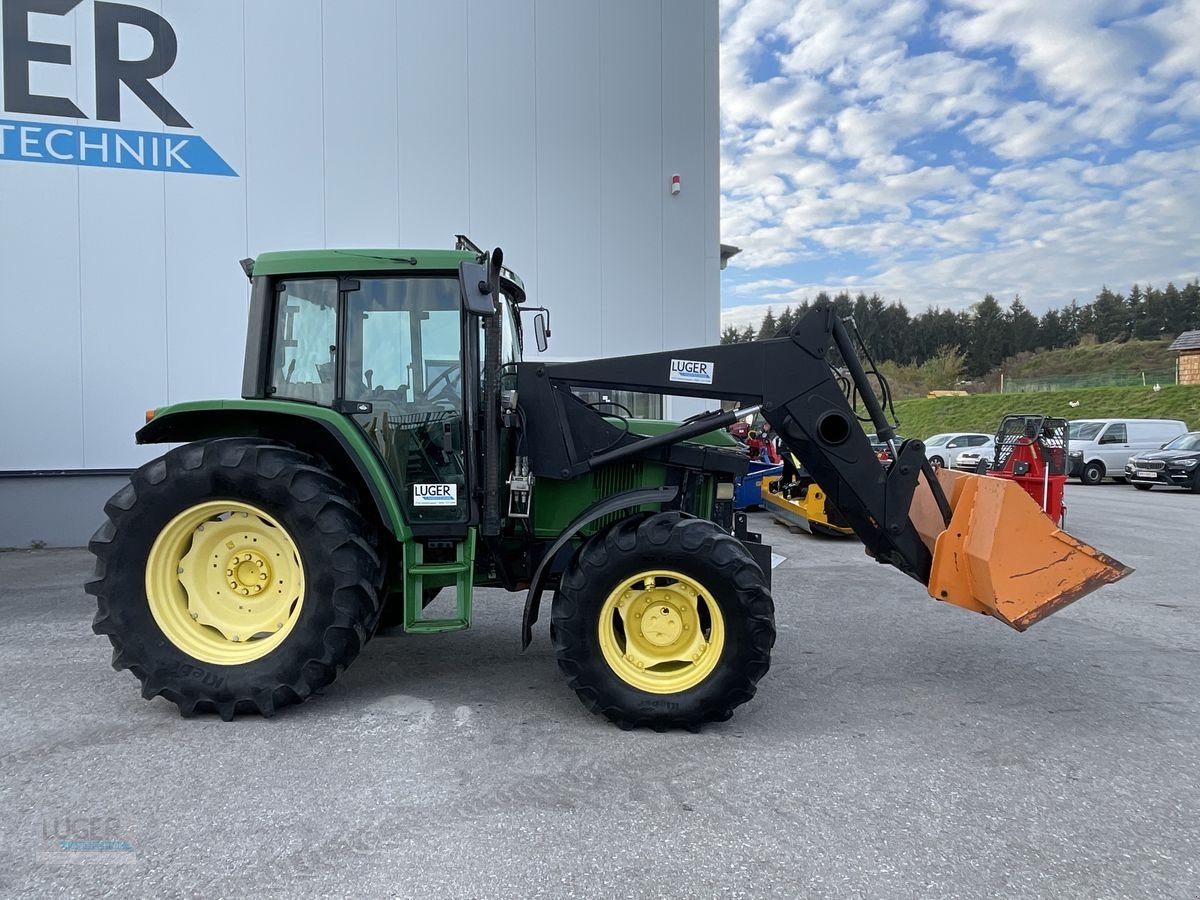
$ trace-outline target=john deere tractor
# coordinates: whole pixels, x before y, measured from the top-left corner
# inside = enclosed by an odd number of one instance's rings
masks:
[[[420,634],[469,628],[475,586],[525,592],[522,639],[528,646],[545,591],[553,591],[549,630],[560,667],[584,705],[624,727],[689,727],[728,718],[768,670],[774,638],[770,551],[733,511],[734,481],[748,466],[723,429],[759,411],[841,512],[870,555],[924,583],[934,598],[993,616],[1018,629],[1130,570],[1054,527],[1018,485],[930,468],[918,441],[901,443],[890,468],[880,465],[849,398],[861,397],[874,432],[887,442],[895,436],[847,326],[829,306],[818,306],[788,333],[766,341],[570,363],[522,362],[523,313],[534,312],[533,335],[544,350],[550,314],[528,306],[521,280],[504,266],[501,251],[484,252],[461,235],[456,250],[328,250],[268,253],[243,263],[252,287],[241,399],[176,404],[149,412],[137,441],[180,444],[137,470],[105,507],[107,520],[90,542],[97,569],[87,588],[99,601],[94,630],[111,638],[114,668],[132,670],[148,699],[162,694],[185,714],[270,714],[329,685],[383,624]],[[600,389],[705,397],[733,406],[676,423],[635,419],[621,406],[586,401]],[[451,610],[434,617],[429,603],[440,591]]]

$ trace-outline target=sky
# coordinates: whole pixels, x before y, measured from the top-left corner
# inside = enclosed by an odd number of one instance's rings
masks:
[[[722,324],[741,326],[826,290],[874,293],[919,312],[930,306],[964,310],[990,292],[1005,305],[1017,295],[1036,314],[1075,300],[1089,302],[1104,285],[1123,292],[1132,284],[1184,283],[1200,275],[1200,0],[721,0],[721,240],[743,249],[722,274]]]

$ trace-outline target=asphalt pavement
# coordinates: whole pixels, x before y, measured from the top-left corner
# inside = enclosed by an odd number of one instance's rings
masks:
[[[543,621],[531,650],[519,651],[520,596],[480,591],[474,628],[456,635],[379,638],[326,693],[271,719],[181,719],[166,700],[142,701],[132,675],[110,670],[108,640],[90,633],[94,602],[81,590],[91,562],[83,550],[0,553],[0,896],[391,897],[1008,897],[1103,898],[1200,896],[1200,496],[1116,485],[1088,488],[1068,486],[1068,529],[1139,571],[1023,633],[929,599],[918,584],[865,558],[858,542],[795,536],[760,513],[754,523],[787,559],[774,573],[779,642],[757,697],[724,723],[693,733],[623,732],[585,711],[557,671]]]

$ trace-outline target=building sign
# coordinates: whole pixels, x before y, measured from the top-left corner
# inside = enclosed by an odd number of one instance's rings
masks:
[[[72,46],[31,39],[31,19],[36,16],[64,16],[76,8],[83,0],[0,0],[0,39],[3,49],[3,108],[6,113],[50,118],[54,121],[0,118],[0,160],[144,170],[185,174],[236,176],[235,172],[150,81],[167,73],[177,59],[178,39],[169,21],[151,10],[127,4],[96,1],[93,5],[95,33],[95,121],[121,123],[121,88],[122,84],[166,126],[187,131],[149,132],[86,124],[88,117],[70,98],[33,93],[30,82],[31,64],[72,66]],[[122,26],[140,28],[149,34],[152,51],[142,60],[121,59],[119,33]]]

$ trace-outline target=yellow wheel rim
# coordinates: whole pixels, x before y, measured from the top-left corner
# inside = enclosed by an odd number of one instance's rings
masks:
[[[247,503],[225,500],[197,504],[174,517],[159,533],[146,560],[145,585],[151,613],[165,637],[178,648],[197,660],[220,665],[240,665],[266,656],[286,639],[299,617],[304,595],[304,573],[298,550],[287,531],[272,516]]]
[[[700,583],[676,571],[654,570],[640,573],[624,581],[611,592],[603,605],[599,620],[599,642],[605,660],[618,677],[635,688],[654,694],[671,694],[683,692],[703,682],[717,666],[725,643],[725,626],[719,607]]]

